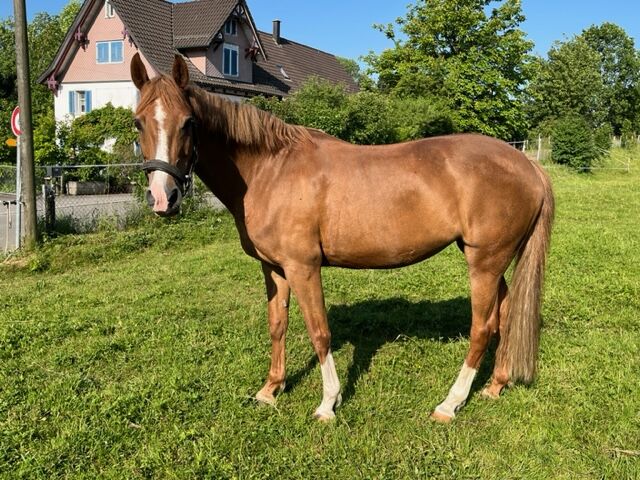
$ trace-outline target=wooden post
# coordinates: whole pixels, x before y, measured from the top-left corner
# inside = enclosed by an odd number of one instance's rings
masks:
[[[20,126],[22,133],[20,141],[21,155],[22,195],[22,201],[24,205],[24,246],[28,249],[34,248],[37,238],[37,220],[33,146],[33,136],[31,98],[26,12],[25,0],[14,0],[14,5],[16,52],[17,84],[20,110]]]
[[[537,154],[536,158],[538,162],[540,162],[541,154],[541,147],[542,139],[541,141],[541,136],[539,133],[538,140]]]
[[[42,184],[42,193],[44,202],[45,216],[45,227],[47,234],[52,233],[55,228],[55,193],[50,183]]]

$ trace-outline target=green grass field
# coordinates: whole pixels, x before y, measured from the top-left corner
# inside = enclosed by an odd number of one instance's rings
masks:
[[[548,271],[538,380],[532,386],[508,388],[498,402],[480,399],[479,390],[488,379],[493,355],[488,355],[467,405],[450,426],[430,422],[429,411],[444,398],[457,374],[467,349],[470,311],[466,268],[462,256],[454,247],[419,265],[395,271],[353,271],[328,269],[323,272],[336,365],[343,385],[344,402],[334,423],[322,424],[310,418],[321,397],[321,376],[299,312],[294,303],[288,339],[288,386],[275,408],[258,406],[252,397],[266,378],[270,352],[264,289],[259,264],[242,254],[230,216],[218,213],[177,221],[150,220],[124,232],[105,230],[92,235],[60,237],[28,256],[6,260],[0,269],[0,478],[265,478],[614,479],[640,479],[640,161],[634,161],[631,173],[605,172],[589,175],[552,170],[558,207]]]

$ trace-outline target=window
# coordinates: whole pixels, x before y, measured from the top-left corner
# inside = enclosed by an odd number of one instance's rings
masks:
[[[109,1],[110,0],[106,0],[105,3],[105,17],[108,18],[114,18],[115,16],[115,12],[113,7]]]
[[[98,64],[115,63],[123,63],[123,43],[122,39],[117,41],[97,42],[96,45],[96,60]]]
[[[69,91],[69,113],[73,115],[80,115],[91,112],[92,108],[92,91]]]
[[[234,36],[237,35],[237,21],[234,19],[229,19],[225,24],[225,34],[232,35]]]
[[[239,76],[239,66],[238,62],[239,58],[239,51],[238,46],[225,44],[223,50],[223,74],[230,76]]]

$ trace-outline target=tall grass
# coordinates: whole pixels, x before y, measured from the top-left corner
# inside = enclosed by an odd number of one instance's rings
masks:
[[[227,214],[194,215],[183,221],[151,219],[124,231],[106,229],[90,235],[70,235],[49,241],[33,255],[6,261],[0,268],[0,478],[293,478],[636,479],[640,472],[640,321],[640,236],[637,213],[640,209],[640,163],[635,159],[630,173],[612,171],[583,175],[560,169],[553,170],[558,209],[548,270],[538,379],[531,387],[511,387],[495,403],[479,399],[478,391],[489,378],[493,352],[486,359],[469,401],[451,426],[431,423],[428,412],[446,395],[467,351],[470,310],[467,274],[463,257],[452,247],[420,265],[393,271],[324,270],[323,276],[337,368],[343,385],[344,402],[333,424],[321,424],[310,418],[321,397],[321,376],[298,309],[293,304],[288,342],[288,386],[275,408],[261,407],[252,398],[266,376],[270,352],[264,289],[258,264],[242,253],[232,220]]]

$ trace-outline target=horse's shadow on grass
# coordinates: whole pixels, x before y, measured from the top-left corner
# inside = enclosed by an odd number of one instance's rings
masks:
[[[401,338],[428,339],[440,342],[449,342],[468,338],[471,320],[471,310],[469,298],[458,298],[437,302],[425,301],[414,303],[401,298],[393,298],[381,300],[369,300],[350,305],[331,305],[328,310],[329,327],[332,333],[332,351],[337,352],[344,346],[349,344],[353,346],[353,359],[343,383],[342,393],[343,401],[347,401],[355,394],[355,387],[360,377],[369,371],[372,360],[380,348]],[[495,354],[494,348],[490,348],[485,357],[471,392],[476,390],[486,382],[490,376]],[[305,366],[287,379],[287,389],[292,389],[315,368],[318,362],[314,354]],[[459,365],[464,361],[461,357]]]

